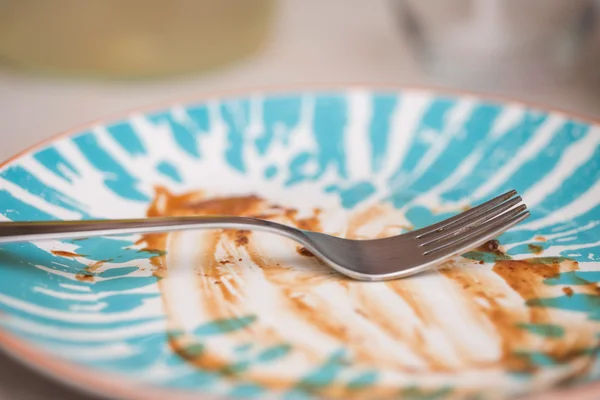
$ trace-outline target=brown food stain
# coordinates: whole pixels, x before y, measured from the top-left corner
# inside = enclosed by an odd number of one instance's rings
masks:
[[[251,263],[261,269],[265,277],[281,294],[281,307],[352,350],[354,362],[364,365],[383,365],[406,372],[416,372],[396,361],[379,357],[362,344],[364,339],[349,326],[345,320],[336,318],[334,313],[321,312],[327,305],[311,295],[312,288],[332,281],[347,289],[362,285],[319,265],[318,258],[307,259],[304,263],[313,263],[314,269],[301,273],[277,261],[261,255],[253,244],[252,235],[247,231],[225,230],[207,233],[198,256],[198,280],[203,306],[216,319],[234,317],[245,310],[248,305],[239,299],[244,299],[244,284],[232,278],[231,273],[244,266],[229,260],[243,261],[234,248],[239,248],[250,256]],[[467,302],[479,298],[485,299],[489,307],[478,306],[479,302],[471,301],[471,306],[479,315],[492,323],[501,340],[502,356],[495,364],[481,365],[471,362],[470,367],[500,367],[515,371],[530,371],[536,368],[513,354],[527,344],[529,333],[517,327],[520,322],[538,323],[551,322],[548,310],[531,308],[517,312],[501,304],[502,293],[492,293],[479,281],[473,280],[462,268],[442,269],[442,275],[458,284]],[[156,196],[148,210],[148,216],[189,215],[238,215],[277,220],[306,230],[321,231],[320,210],[315,210],[311,216],[299,218],[297,210],[270,204],[256,196],[242,196],[205,199],[202,192],[174,196],[162,188],[157,188]],[[506,261],[497,262],[492,271],[499,276],[525,300],[536,297],[542,281],[572,267],[555,264],[545,265],[522,261]],[[420,330],[406,331],[390,321],[383,310],[377,311],[375,304],[369,305],[369,298],[364,298],[355,312],[396,339],[410,345],[427,363],[427,371],[453,372],[455,367],[447,366],[436,353],[430,351]],[[437,324],[434,310],[429,309],[410,288],[410,279],[385,283],[413,310],[426,328]],[[207,349],[197,356],[186,353],[185,340],[170,338],[170,344],[173,350],[191,363],[203,369],[228,374],[228,362]],[[168,234],[148,234],[139,244],[164,252],[152,259],[158,276],[167,276],[164,251],[167,243]],[[272,344],[283,340],[278,333],[260,324],[253,324],[238,334],[257,342]],[[291,388],[298,382],[262,375],[250,370],[238,373],[243,379],[275,389]],[[573,349],[583,347],[587,342],[553,340],[559,344],[547,347],[549,354],[557,359],[566,359]],[[315,391],[318,395],[335,398],[354,398],[357,392],[335,383]],[[382,216],[381,211],[366,210],[352,229],[348,229],[347,235],[356,234],[362,225]],[[369,393],[394,397],[398,388],[376,385],[369,388]],[[313,360],[319,360],[322,355],[312,353],[312,348],[304,348],[298,343],[294,343],[294,349]],[[216,248],[225,240],[231,243],[226,258],[215,259]],[[490,241],[481,247],[483,251],[503,254],[497,241]],[[172,319],[170,325],[180,327],[180,322]],[[166,305],[170,301],[163,296]]]
[[[469,303],[473,310],[475,315],[486,318],[492,324],[499,337],[500,341],[501,357],[499,363],[503,365],[510,370],[522,370],[524,366],[521,358],[515,357],[514,352],[523,345],[526,334],[522,329],[518,328],[517,324],[521,319],[520,313],[514,311],[501,305],[501,298],[495,293],[489,290],[489,285],[479,280],[471,273],[461,268],[446,268],[439,271],[443,274],[454,281],[460,286],[471,301]],[[475,301],[480,298],[483,301]]]
[[[379,206],[377,207],[372,207],[362,211],[353,216],[349,221],[346,234],[346,237],[350,239],[360,239],[363,237],[357,232],[370,221],[380,218],[385,214],[386,210],[383,206]]]
[[[510,287],[521,295],[525,300],[535,298],[538,293],[541,281],[545,279],[557,277],[561,270],[559,263],[552,263],[548,264],[531,262],[531,260],[502,260],[497,262],[493,268],[494,272],[503,278]]]
[[[501,260],[511,259],[511,257],[506,254],[503,250],[498,240],[493,239],[484,243],[475,249],[475,251],[494,255],[496,259]]]
[[[88,272],[94,272],[101,268],[107,261],[105,260],[99,260],[94,262],[85,268]]]
[[[544,280],[557,277],[562,272],[568,272],[578,270],[578,264],[575,260],[534,258],[523,260],[506,260],[497,262],[492,270],[505,280],[507,284],[522,297],[525,301],[548,296],[544,291],[551,290],[544,284]],[[576,331],[572,334],[568,334],[563,338],[544,341],[543,351],[547,356],[559,362],[566,362],[581,355],[581,349],[587,348],[595,342],[595,336],[582,329],[581,333]],[[538,324],[550,324],[557,323],[551,316],[551,309],[543,307],[529,307],[529,319],[523,322]],[[569,287],[562,289],[565,294],[572,293],[572,289]],[[529,370],[539,368],[533,365],[527,365],[524,369]]]
[[[315,255],[309,250],[305,247],[302,246],[297,248],[297,252],[301,255],[307,257],[314,257]]]
[[[567,287],[562,288],[563,292],[569,297],[572,297],[574,293],[574,291],[571,287],[567,286]]]
[[[59,250],[51,250],[51,253],[54,255],[64,257],[74,257],[72,258],[79,257],[86,257],[83,255],[67,251]]]
[[[498,251],[499,247],[499,241],[494,239],[488,241],[483,244],[477,249],[478,251],[487,252],[494,252]]]
[[[528,248],[531,253],[536,254],[541,254],[543,251],[543,247],[533,244],[528,244]]]
[[[94,275],[87,273],[79,273],[75,275],[75,276],[77,280],[85,282],[94,282]]]
[[[237,246],[244,246],[248,244],[249,243],[249,239],[248,238],[251,233],[250,231],[246,230],[238,230],[234,232],[234,241]]]

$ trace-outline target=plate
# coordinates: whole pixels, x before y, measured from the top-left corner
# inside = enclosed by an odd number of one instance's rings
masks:
[[[330,270],[295,243],[268,234],[243,231],[205,231],[9,244],[0,246],[0,335],[3,348],[15,357],[64,382],[113,397],[142,398],[184,397],[331,398],[505,398],[594,381],[600,373],[597,357],[600,312],[600,134],[598,125],[560,112],[548,112],[516,102],[489,101],[474,95],[437,94],[426,90],[385,90],[351,88],[319,91],[259,93],[178,104],[149,112],[137,112],[63,135],[14,158],[0,169],[0,201],[3,220],[57,220],[175,215],[250,215],[356,239],[388,236],[431,224],[513,188],[523,195],[532,217],[491,243],[441,265],[429,273],[395,281],[370,283],[351,281]]]

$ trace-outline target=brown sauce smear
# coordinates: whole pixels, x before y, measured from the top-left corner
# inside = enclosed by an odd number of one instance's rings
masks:
[[[51,252],[52,254],[57,256],[73,258],[78,257],[86,257],[83,255],[67,251],[59,250],[51,250]]]
[[[553,290],[543,283],[544,280],[557,277],[560,273],[574,271],[579,269],[577,261],[565,259],[554,259],[535,258],[523,260],[506,260],[497,262],[492,270],[505,280],[504,281],[526,301],[532,299],[547,297],[553,297],[559,295],[544,292]],[[559,363],[564,363],[581,356],[583,350],[596,344],[595,333],[583,330],[579,333],[576,328],[571,334],[567,333],[564,338],[547,339],[543,344],[543,353]],[[551,309],[543,307],[529,307],[529,319],[523,322],[535,324],[551,324],[564,325],[565,321],[553,319]],[[572,296],[573,292],[572,288],[566,287],[560,290],[568,296]],[[528,364],[521,366],[521,370],[531,370],[538,367]]]
[[[363,346],[361,337],[345,321],[318,310],[328,306],[310,292],[318,285],[334,282],[346,289],[360,291],[361,283],[354,282],[322,265],[316,257],[305,248],[296,248],[298,253],[305,257],[302,262],[311,267],[301,273],[284,264],[285,260],[277,260],[260,253],[251,232],[243,230],[221,230],[208,233],[203,238],[202,248],[198,255],[198,277],[203,306],[218,318],[237,315],[248,306],[243,300],[245,293],[244,283],[233,278],[232,274],[246,267],[245,262],[260,268],[265,277],[281,294],[281,307],[352,350],[355,362],[364,365],[389,367],[404,372],[414,372],[391,360],[387,362]],[[536,367],[514,354],[529,345],[529,333],[519,327],[520,323],[553,323],[548,310],[544,308],[527,308],[515,310],[504,305],[501,291],[489,290],[485,280],[476,279],[462,268],[441,268],[439,273],[459,286],[464,301],[478,316],[492,324],[499,337],[502,357],[490,365],[471,363],[467,367],[500,367],[515,371],[530,371]],[[321,210],[315,209],[312,214],[301,218],[297,210],[271,204],[256,196],[240,196],[205,199],[203,192],[175,195],[162,188],[157,188],[155,197],[147,212],[149,217],[180,215],[237,215],[271,219],[307,230],[321,231]],[[499,277],[525,301],[539,296],[544,279],[555,277],[558,273],[576,268],[576,264],[555,263],[545,264],[525,261],[504,260],[496,263],[490,275]],[[367,306],[368,301],[359,297],[360,301],[355,311],[394,338],[407,344],[427,362],[427,371],[456,372],[428,349],[423,333],[418,330],[406,331],[387,320],[385,313],[376,312],[377,302]],[[426,328],[438,324],[433,311],[410,288],[410,279],[385,282],[415,313]],[[203,369],[228,374],[227,360],[222,359],[208,349],[198,354],[190,354],[182,340],[170,337],[170,344],[173,350],[191,363]],[[147,248],[164,252],[152,259],[156,276],[168,277],[164,251],[167,246],[168,234],[148,234],[139,242]],[[258,343],[272,344],[287,339],[262,324],[253,324],[239,333]],[[243,379],[272,388],[288,388],[298,382],[258,374],[249,370],[242,373]],[[335,383],[317,391],[318,395],[336,398],[355,398],[357,392]],[[565,357],[578,343],[553,339],[554,345],[543,344],[554,358]],[[381,207],[363,214],[347,234],[353,235],[373,218],[382,218]],[[369,394],[395,397],[397,389],[375,385],[369,388]],[[497,241],[489,241],[477,250],[504,255]],[[306,347],[307,357],[318,361],[323,354],[314,354]],[[228,254],[216,258],[217,247]],[[298,343],[293,343],[295,349],[306,350]],[[180,326],[177,321],[170,321],[173,326]],[[476,300],[484,300],[485,306]]]
[[[75,277],[76,279],[83,282],[94,282],[94,275],[87,273],[79,273],[75,275]]]
[[[484,243],[474,250],[483,253],[493,254],[496,259],[510,259],[511,257],[506,254],[503,250],[498,240],[493,239]],[[484,265],[484,262],[480,263]]]
[[[478,250],[484,252],[493,252],[498,251],[499,247],[499,241],[495,239],[486,242],[479,247]]]
[[[470,305],[474,310],[476,315],[480,315],[492,323],[500,339],[501,358],[497,361],[509,370],[519,370],[523,369],[522,360],[514,356],[515,350],[523,346],[526,333],[516,325],[521,322],[522,318],[519,312],[502,306],[502,298],[500,294],[490,290],[489,284],[471,273],[461,268],[444,268],[440,272],[457,283],[465,292],[466,296],[471,299]]]

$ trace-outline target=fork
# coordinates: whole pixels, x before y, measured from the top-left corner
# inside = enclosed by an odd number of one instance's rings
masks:
[[[409,276],[426,270],[441,262],[482,244],[522,221],[530,215],[525,205],[514,189],[489,201],[442,221],[424,228],[388,238],[368,240],[351,240],[311,231],[302,230],[271,221],[248,217],[224,216],[200,216],[164,217],[141,219],[60,221],[0,222],[0,243],[54,239],[82,238],[106,235],[161,232],[196,229],[239,229],[265,231],[284,236],[298,242],[333,269],[353,279],[368,281],[380,281]]]

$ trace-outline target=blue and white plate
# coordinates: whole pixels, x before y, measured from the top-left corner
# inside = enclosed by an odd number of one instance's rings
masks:
[[[128,398],[244,397],[294,399],[319,398],[391,398],[480,399],[505,398],[596,380],[600,373],[596,358],[600,323],[600,127],[559,112],[546,112],[518,103],[501,103],[470,96],[438,95],[422,90],[390,91],[347,89],[274,94],[253,93],[246,96],[177,104],[162,110],[136,113],[64,135],[12,159],[0,169],[0,209],[2,220],[58,220],[204,214],[252,215],[351,238],[384,237],[430,224],[513,188],[521,192],[533,215],[500,238],[499,249],[477,249],[442,265],[432,272],[396,281],[372,283],[351,281],[333,272],[294,243],[272,235],[239,231],[204,231],[1,245],[0,255],[0,340],[6,351],[58,379],[99,393]]]

